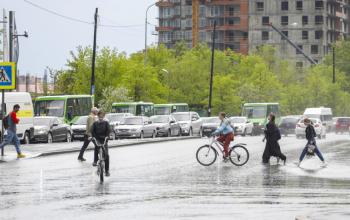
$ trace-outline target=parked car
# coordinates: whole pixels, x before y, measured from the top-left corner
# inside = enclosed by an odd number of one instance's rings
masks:
[[[108,120],[112,131],[110,135],[110,139],[114,140],[116,138],[116,134],[115,132],[116,126],[117,126],[123,121],[125,117],[133,116],[133,114],[129,113],[108,113],[107,115],[106,113],[105,119]]]
[[[39,117],[34,117],[34,141],[39,142],[44,142],[49,143],[56,142],[60,141],[71,142],[72,138],[71,140],[72,135],[70,126],[64,123],[62,119],[57,117],[41,116]]]
[[[230,120],[231,124],[234,128],[235,135],[239,135],[246,136],[247,134],[252,135],[253,135],[253,128],[254,126],[252,122],[246,117],[230,117]]]
[[[173,116],[169,115],[154,115],[156,116],[151,116],[150,119],[151,120],[153,125],[156,127],[157,135],[158,136],[168,136],[166,137],[175,136],[181,136],[181,128],[179,124]]]
[[[72,140],[84,140],[84,136],[86,132],[86,128],[87,120],[88,116],[81,116],[78,120],[71,125],[72,135]]]
[[[156,128],[149,119],[148,117],[142,116],[131,116],[129,117],[125,117],[124,119],[115,129],[116,138],[133,138],[156,137]]]
[[[324,138],[326,138],[326,129],[327,131],[326,123],[322,123],[320,119],[316,118],[309,118],[312,122],[315,129],[316,134],[319,139]],[[304,119],[301,119],[296,125],[295,134],[296,132],[296,137],[299,138],[305,137],[305,131],[306,127],[304,124]]]
[[[290,134],[295,134],[295,131],[297,123],[300,121],[301,117],[302,116],[284,116],[286,117],[282,117],[280,123],[279,122],[279,127],[281,134],[281,135],[288,136]]]
[[[177,120],[181,127],[182,134],[185,135],[193,136],[194,134],[198,134],[201,136],[202,136],[201,131],[202,133],[202,123],[203,123],[198,113],[194,112],[190,111],[192,112],[180,112],[172,113],[172,116]]]
[[[340,133],[347,132],[349,131],[350,123],[350,117],[335,117],[337,118],[333,118],[335,123],[335,128],[334,126],[335,132],[336,134]]]
[[[221,122],[219,118],[217,117],[202,117],[202,122],[203,120],[202,127],[202,133],[201,131],[202,136],[208,136],[214,132],[219,126]]]

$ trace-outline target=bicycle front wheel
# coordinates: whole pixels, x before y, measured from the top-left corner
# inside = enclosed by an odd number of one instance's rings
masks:
[[[217,157],[217,151],[212,146],[208,145],[203,145],[205,146],[202,146],[198,149],[196,154],[196,158],[199,163],[204,166],[209,166],[213,164],[216,161]]]
[[[101,183],[105,182],[104,181],[104,169],[105,165],[103,155],[103,151],[102,147],[100,147],[99,152],[99,158],[98,171],[100,182]]]
[[[240,145],[236,145],[232,147],[229,153],[230,157],[230,161],[235,165],[238,166],[242,166],[246,164],[248,162],[249,158],[249,153],[247,149],[244,146]]]

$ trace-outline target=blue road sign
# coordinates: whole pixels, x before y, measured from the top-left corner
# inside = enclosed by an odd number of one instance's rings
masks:
[[[8,90],[15,89],[16,83],[16,74],[15,63],[13,62],[0,62],[0,90]]]

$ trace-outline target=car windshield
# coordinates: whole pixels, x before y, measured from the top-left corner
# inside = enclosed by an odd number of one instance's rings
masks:
[[[87,116],[83,116],[85,117],[81,117],[73,124],[76,125],[86,125],[87,123]]]
[[[213,123],[220,124],[220,119],[217,117],[213,117],[215,118],[205,118],[203,119],[203,123]]]
[[[169,121],[169,116],[153,116],[149,119],[154,123],[168,123]]]
[[[190,121],[190,115],[189,113],[185,113],[183,114],[174,114],[173,117],[178,121]]]
[[[305,117],[310,118],[316,118],[320,119],[321,118],[319,114],[308,114],[304,115]]]
[[[231,118],[231,122],[234,123],[245,123],[246,121],[246,119],[244,118]]]
[[[143,123],[142,118],[125,118],[123,122],[122,123],[122,124],[127,125],[142,125]]]
[[[343,123],[349,123],[350,122],[350,118],[340,118],[339,117],[338,122]]]
[[[122,121],[123,117],[123,115],[111,114],[107,114],[106,117],[107,118],[109,122],[118,122]]]
[[[298,119],[296,118],[283,118],[281,122],[282,123],[297,123],[298,121]]]
[[[35,118],[34,121],[34,125],[37,126],[50,126],[51,124],[52,119],[50,118]]]

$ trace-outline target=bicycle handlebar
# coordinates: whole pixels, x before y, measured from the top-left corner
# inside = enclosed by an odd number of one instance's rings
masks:
[[[99,143],[95,137],[92,137],[92,141],[97,144],[102,144],[100,143]],[[105,146],[109,138],[110,137],[105,137],[104,141],[103,146]]]

